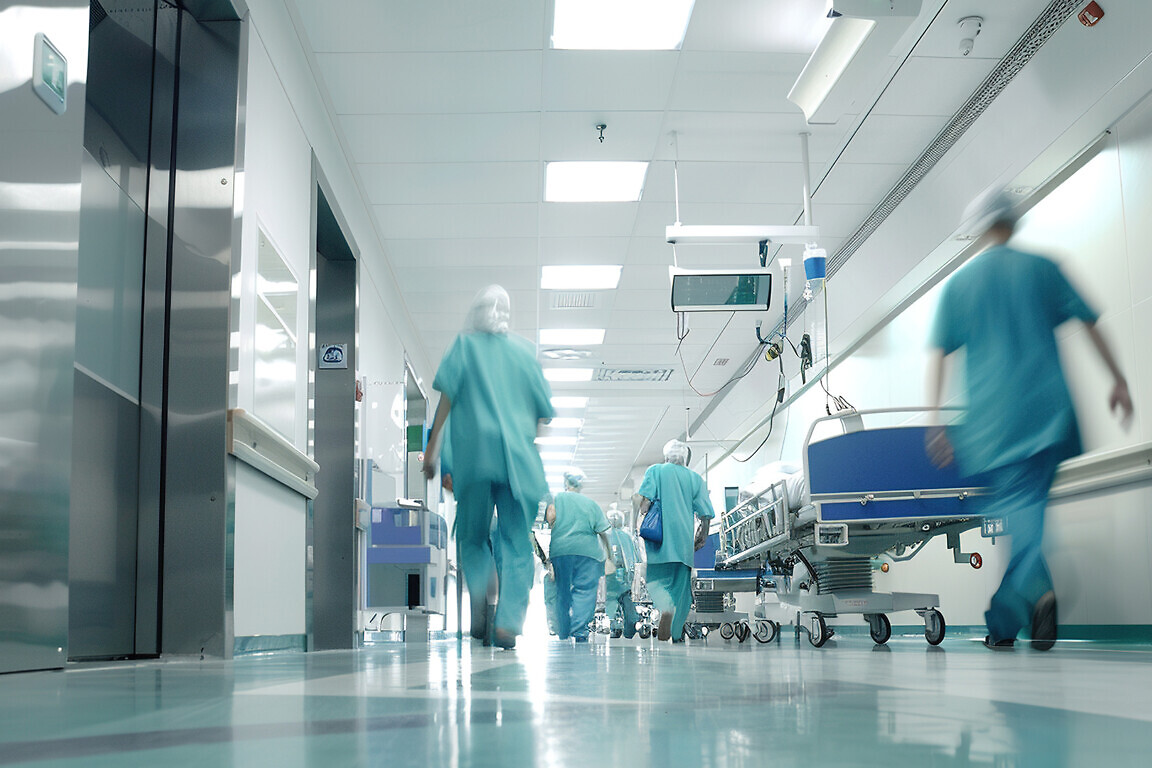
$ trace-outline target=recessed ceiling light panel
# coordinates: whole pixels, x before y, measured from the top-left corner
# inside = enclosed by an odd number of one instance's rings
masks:
[[[694,5],[694,0],[555,0],[555,7],[552,46],[557,49],[603,50],[676,50],[681,46]]]
[[[625,161],[613,162],[595,161],[568,161],[564,162],[550,162],[546,164],[545,202],[635,202],[641,198],[648,162]]]
[[[603,343],[605,335],[605,329],[541,329],[539,333],[540,345],[564,345],[577,346],[598,345]]]
[[[589,368],[543,368],[545,378],[549,381],[556,382],[582,382],[591,381],[593,370]]]
[[[615,289],[620,281],[622,265],[564,265],[562,266],[543,266],[541,274],[541,288],[547,290],[600,290]]]

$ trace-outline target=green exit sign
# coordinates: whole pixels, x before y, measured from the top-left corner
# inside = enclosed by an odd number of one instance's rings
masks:
[[[67,60],[43,33],[36,33],[35,40],[33,87],[38,96],[57,114],[62,114],[66,110],[67,96]]]

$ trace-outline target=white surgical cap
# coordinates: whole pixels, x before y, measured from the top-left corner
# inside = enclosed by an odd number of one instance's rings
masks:
[[[480,332],[494,334],[503,334],[508,332],[510,321],[510,300],[507,291],[499,285],[489,285],[480,291],[474,299],[469,311],[467,321],[467,330],[473,332]]]
[[[671,463],[686,466],[689,460],[690,450],[688,445],[676,439],[668,441],[664,446],[663,453],[665,461]]]
[[[976,235],[982,234],[995,226],[1003,226],[1014,230],[1019,217],[1015,210],[1017,202],[1013,196],[1002,190],[994,189],[979,196],[966,207],[960,225],[970,233]]]
[[[585,475],[580,469],[573,467],[565,471],[563,475],[565,486],[570,487],[577,490],[581,489],[584,483]]]

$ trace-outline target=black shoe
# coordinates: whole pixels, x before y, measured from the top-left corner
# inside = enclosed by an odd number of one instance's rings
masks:
[[[1031,630],[1032,641],[1031,645],[1034,650],[1043,651],[1050,650],[1054,645],[1057,638],[1057,611],[1055,593],[1049,590],[1039,600],[1033,610]]]
[[[996,643],[991,642],[990,636],[986,636],[983,641],[984,646],[989,649],[998,651],[1013,650],[1015,639],[1005,639],[995,642]]]

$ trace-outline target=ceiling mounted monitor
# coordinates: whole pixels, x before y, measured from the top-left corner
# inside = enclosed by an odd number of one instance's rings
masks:
[[[672,281],[671,302],[673,312],[724,311],[765,311],[769,309],[772,283],[772,275],[770,269],[694,270],[683,270],[671,268]]]

